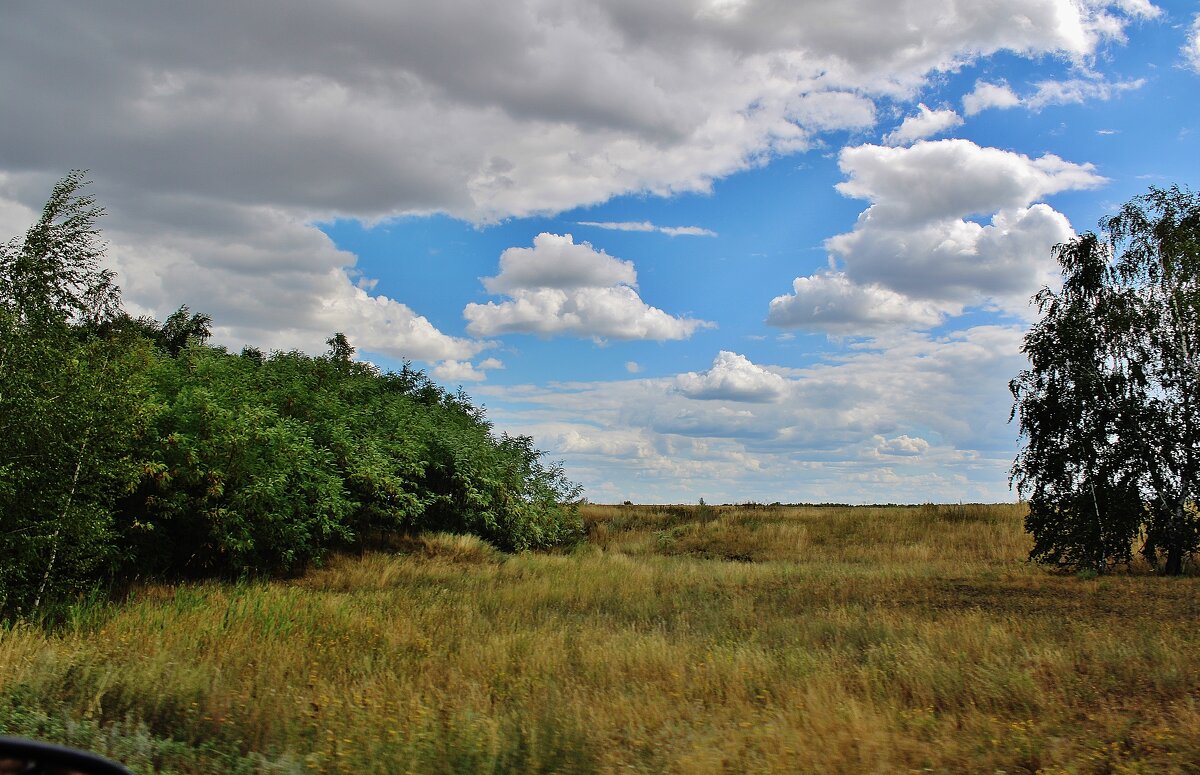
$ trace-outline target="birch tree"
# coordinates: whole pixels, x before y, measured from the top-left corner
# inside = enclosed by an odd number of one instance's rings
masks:
[[[132,477],[129,449],[130,425],[136,414],[130,364],[137,351],[91,334],[119,310],[119,295],[111,274],[100,265],[104,250],[95,224],[102,212],[84,192],[83,173],[73,172],[56,185],[38,221],[18,240],[0,246],[0,440],[0,578],[0,612],[34,614],[49,598],[58,598],[95,576],[112,555],[111,501]]]
[[[1043,289],[1035,298],[1040,317],[1025,339],[1023,349],[1032,366],[1010,383],[1023,444],[1011,473],[1020,493],[1030,498],[1026,527],[1035,539],[1031,558],[1067,567],[1103,570],[1114,563],[1129,562],[1135,548],[1155,567],[1170,575],[1179,575],[1200,546],[1197,491],[1200,486],[1200,250],[1200,198],[1189,190],[1155,188],[1125,204],[1117,214],[1101,221],[1101,237],[1090,232],[1056,248],[1055,255],[1064,272],[1061,290]]]

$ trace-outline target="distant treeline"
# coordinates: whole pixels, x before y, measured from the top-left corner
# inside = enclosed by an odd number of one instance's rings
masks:
[[[100,267],[103,250],[96,224],[102,212],[82,191],[83,175],[74,171],[56,186],[41,218],[23,238],[0,246],[0,616],[39,615],[86,589],[135,579],[294,574],[333,550],[423,528],[475,534],[509,551],[546,547],[574,540],[582,530],[576,507],[579,490],[556,465],[547,465],[529,437],[494,434],[482,411],[463,393],[450,394],[407,365],[395,374],[353,360],[354,348],[338,333],[324,356],[245,349],[238,355],[206,344],[212,320],[183,306],[163,323],[123,312],[111,272]]]

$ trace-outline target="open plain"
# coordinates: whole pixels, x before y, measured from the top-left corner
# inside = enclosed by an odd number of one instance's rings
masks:
[[[583,506],[587,538],[569,552],[504,555],[475,538],[437,534],[416,535],[382,550],[346,555],[288,581],[139,586],[117,601],[82,598],[56,629],[19,624],[0,629],[0,730],[106,752],[139,772],[459,772],[1184,773],[1200,769],[1200,578],[1159,578],[1135,566],[1097,577],[1056,573],[1024,561],[1029,547],[1020,505],[875,507],[751,506]]]

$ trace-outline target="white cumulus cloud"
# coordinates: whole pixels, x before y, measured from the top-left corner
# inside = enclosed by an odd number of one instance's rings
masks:
[[[108,259],[118,272],[126,304],[133,312],[163,315],[184,303],[213,317],[215,342],[237,348],[248,342],[265,349],[324,351],[324,342],[333,332],[344,332],[357,349],[396,358],[429,361],[469,358],[489,347],[488,343],[447,335],[403,301],[366,290],[370,283],[354,271],[355,255],[339,250],[326,235],[283,209],[264,207],[229,206],[222,203],[166,198],[155,201],[149,197],[135,197],[137,215],[150,219],[174,216],[176,210],[190,209],[187,220],[160,234],[144,234],[127,218],[105,218],[101,223],[108,244]],[[98,183],[92,189],[107,205],[108,198]]]
[[[786,379],[753,363],[745,356],[727,351],[720,351],[709,370],[701,373],[691,372],[679,375],[675,379],[676,389],[685,396],[694,399],[760,403],[777,401],[785,395],[787,388]]]
[[[963,120],[954,110],[948,109],[932,110],[922,103],[918,105],[918,114],[906,117],[898,128],[884,136],[883,140],[886,145],[908,145],[918,140],[942,134],[963,124]]]
[[[486,370],[504,368],[503,362],[495,358],[487,358],[474,365],[468,361],[446,360],[435,365],[431,372],[434,377],[448,383],[460,382],[480,382],[486,379]]]
[[[576,244],[572,236],[543,233],[535,237],[533,248],[509,248],[501,255],[499,275],[483,280],[489,292],[507,294],[509,301],[467,304],[463,313],[471,333],[484,336],[508,333],[531,333],[547,336],[561,334],[595,338],[668,340],[688,338],[699,328],[713,325],[704,321],[673,316],[642,301],[638,293],[636,272],[631,262],[615,258],[585,242]]]
[[[945,307],[926,300],[916,300],[877,284],[857,284],[841,272],[825,271],[806,277],[797,277],[793,282],[793,293],[776,297],[770,302],[767,323],[773,326],[839,333],[858,333],[901,326],[906,328],[923,329],[938,325],[948,311]]]
[[[1051,248],[1075,235],[1066,217],[1041,202],[1030,207],[1009,208],[996,212],[985,225],[953,216],[916,224],[871,224],[827,240],[827,248],[846,264],[848,274],[860,282],[875,283],[911,298],[965,305],[991,299],[1012,299],[1018,307],[1024,307],[1030,295],[1049,282],[1055,267],[1050,256]]]
[[[842,149],[838,164],[849,179],[835,186],[844,195],[868,200],[872,205],[860,218],[860,228],[868,222],[912,223],[994,212],[1000,209],[1025,206],[1039,198],[1068,190],[1094,187],[1105,182],[1092,165],[1068,162],[1053,154],[1047,154],[1035,159],[1018,153],[978,145],[966,139],[949,139],[917,143],[908,148],[891,148],[873,145],[863,145]]]
[[[1065,190],[1095,187],[1104,182],[1091,165],[1072,163],[1050,154],[1035,158],[958,140],[920,141],[902,149],[871,145],[843,149],[839,162],[848,179],[836,187],[844,194],[868,200],[870,205],[859,217],[853,230],[827,239],[826,246],[838,269],[795,279],[792,294],[774,298],[767,321],[773,325],[812,328],[837,333],[869,332],[892,324],[923,328],[937,323],[944,315],[958,315],[967,305],[998,304],[1016,315],[1028,312],[1028,297],[1054,277],[1050,249],[1075,235],[1066,217],[1038,199]],[[968,218],[980,215],[990,217],[984,224]]]
[[[448,360],[437,364],[432,370],[432,375],[436,378],[448,383],[459,382],[477,382],[486,379],[486,374],[481,370],[473,366],[470,362],[453,360]]]
[[[975,84],[974,90],[963,97],[963,108],[966,115],[973,116],[986,109],[992,108],[1003,109],[1015,107],[1022,104],[1022,100],[1011,88],[1007,83],[991,83],[979,80]]]
[[[874,438],[877,443],[874,450],[877,455],[884,456],[911,457],[922,455],[930,449],[930,445],[924,438],[902,435],[888,440],[877,434]]]
[[[576,244],[571,234],[563,235],[541,233],[535,237],[532,248],[517,247],[507,248],[500,256],[498,276],[483,279],[484,287],[491,293],[503,293],[515,290],[532,288],[555,289],[593,288],[620,285],[637,286],[636,271],[632,262],[615,258],[585,242]]]

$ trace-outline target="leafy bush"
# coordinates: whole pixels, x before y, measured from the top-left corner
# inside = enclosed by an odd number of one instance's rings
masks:
[[[19,244],[15,239],[0,249],[0,427],[5,443],[0,454],[0,615],[44,613],[49,604],[98,584],[139,577],[282,574],[298,572],[333,549],[427,529],[474,534],[508,551],[542,548],[573,541],[583,532],[575,503],[580,491],[557,466],[546,466],[529,437],[496,436],[484,414],[464,393],[450,394],[407,365],[397,374],[352,361],[354,350],[343,334],[335,334],[324,357],[246,349],[238,355],[205,344],[212,320],[183,306],[163,323],[122,313],[111,273],[100,268],[102,253],[95,224],[101,212],[81,191],[82,174],[73,172],[56,187],[41,219]]]
[[[210,348],[190,347],[175,358],[161,358],[154,367],[155,398],[161,402],[139,449],[144,472],[137,490],[123,501],[121,514],[138,566],[159,572],[226,573],[291,572],[302,568],[332,545],[351,537],[345,522],[351,509],[330,451],[316,444],[301,421],[282,416],[253,390],[240,359]]]

